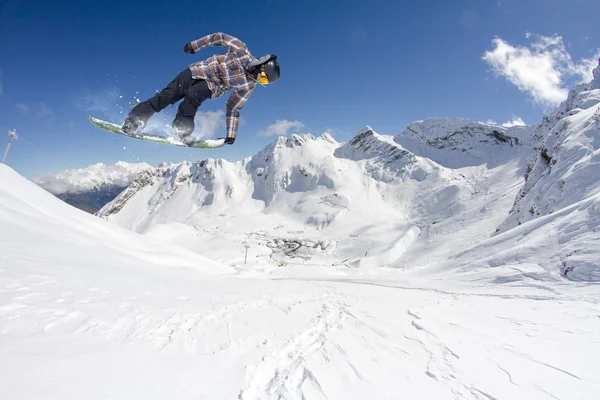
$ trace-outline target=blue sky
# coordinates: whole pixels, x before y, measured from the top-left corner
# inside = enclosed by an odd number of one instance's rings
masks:
[[[21,137],[11,148],[6,163],[28,178],[97,163],[113,164],[117,161],[158,163],[219,157],[234,161],[254,154],[280,134],[331,132],[340,142],[350,139],[362,126],[369,125],[382,134],[396,134],[413,121],[434,117],[457,117],[502,123],[518,118],[528,124],[537,123],[578,80],[592,78],[589,72],[598,53],[600,1],[560,0],[369,1],[255,0],[218,2],[186,1],[22,1],[10,0],[0,3],[0,139],[2,152],[7,141],[6,130],[16,128]],[[185,43],[215,32],[224,32],[242,39],[256,57],[270,52],[278,55],[282,71],[281,79],[274,85],[257,89],[241,112],[242,122],[235,145],[210,151],[165,146],[112,135],[94,128],[86,119],[87,114],[111,118],[120,123],[136,99],[146,100],[192,63],[224,50],[212,47],[193,55],[183,53]],[[215,136],[224,136],[224,96],[201,104],[198,116],[199,128]],[[177,109],[170,107],[152,118],[156,123],[170,123]]]

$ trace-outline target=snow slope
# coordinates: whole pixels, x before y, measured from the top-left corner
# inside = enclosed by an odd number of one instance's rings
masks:
[[[592,82],[580,85],[570,91],[568,98],[537,127],[544,139],[537,147],[527,166],[526,181],[519,193],[508,217],[499,227],[498,234],[512,231],[529,233],[529,243],[546,237],[546,264],[560,268],[563,274],[572,280],[600,281],[600,255],[597,244],[599,239],[600,213],[600,117],[600,65],[596,70],[596,78]],[[521,231],[514,228],[531,221]],[[531,244],[530,248],[537,248],[540,244]]]
[[[513,281],[506,268],[436,274],[379,270],[379,274],[355,274],[353,269],[277,268],[265,274],[254,265],[245,269],[222,266],[186,249],[131,232],[69,206],[0,164],[0,377],[0,398],[37,399],[162,399],[166,398],[189,399],[361,399],[368,398],[455,399],[595,399],[600,388],[596,373],[600,351],[597,334],[600,329],[600,297],[596,286],[576,284],[569,281]],[[231,252],[230,243],[222,242],[217,245]],[[332,199],[330,207],[347,205]],[[242,173],[232,167],[230,174]]]

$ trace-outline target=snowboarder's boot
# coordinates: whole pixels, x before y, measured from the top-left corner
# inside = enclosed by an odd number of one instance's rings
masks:
[[[130,117],[127,117],[124,122],[122,129],[126,134],[132,134],[136,132],[140,126],[141,125],[145,125],[141,123],[141,121],[134,119]]]
[[[171,124],[175,136],[182,142],[187,145],[191,144],[196,141],[191,134],[194,129],[194,124],[193,119],[182,118],[178,115],[176,119]]]

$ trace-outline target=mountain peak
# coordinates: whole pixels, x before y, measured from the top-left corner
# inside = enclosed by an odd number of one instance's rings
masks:
[[[368,125],[367,125],[360,129],[359,129],[356,135],[357,136],[363,135],[376,134],[374,130]]]
[[[510,135],[509,132],[514,131],[513,129],[494,124],[461,118],[430,118],[425,120],[413,122],[398,136],[405,137],[410,137],[418,140],[429,146],[440,149],[445,148],[462,151],[472,146],[474,141],[483,142],[487,142],[506,143],[512,146],[519,144],[519,137]]]
[[[349,142],[352,145],[356,145],[358,146],[365,141],[367,141],[371,139],[369,138],[379,139],[382,137],[374,131],[371,127],[367,125],[359,130],[356,134]]]
[[[397,143],[393,141],[393,137],[381,135],[375,132],[371,127],[367,125],[358,131],[356,135],[336,152],[336,156],[340,156],[345,158],[358,159],[377,157],[384,158],[386,162],[394,162],[402,159],[404,163],[410,163],[414,161],[414,155]]]
[[[407,126],[405,130],[395,136],[394,140],[405,148],[420,156],[426,157],[446,167],[457,168],[487,163],[491,166],[501,163],[508,158],[512,158],[519,147],[530,148],[535,142],[535,126],[521,126],[505,127],[492,123],[488,123],[462,118],[430,118],[428,119],[414,122]]]
[[[316,140],[314,135],[307,133],[302,134],[293,134],[288,137],[282,136],[278,137],[276,143],[278,146],[293,147],[301,146],[309,142]]]
[[[282,148],[284,147],[291,148],[303,146],[307,144],[322,141],[332,144],[338,144],[338,142],[334,139],[332,135],[325,131],[321,136],[317,137],[310,133],[292,134],[288,137],[284,136],[280,136],[275,140],[266,146],[264,150],[269,149],[272,151],[278,148]]]
[[[326,132],[324,132],[318,139],[318,140],[322,140],[329,143],[336,144],[338,143],[335,139],[330,133]]]

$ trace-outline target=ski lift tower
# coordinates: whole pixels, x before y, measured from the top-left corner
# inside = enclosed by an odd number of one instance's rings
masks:
[[[11,143],[13,139],[18,139],[18,135],[17,135],[15,130],[8,132],[9,138],[8,144],[5,151],[2,161],[3,165],[5,162],[5,160],[9,150],[10,146]]]

